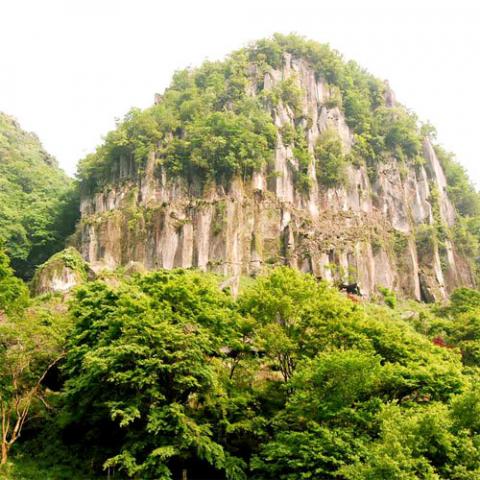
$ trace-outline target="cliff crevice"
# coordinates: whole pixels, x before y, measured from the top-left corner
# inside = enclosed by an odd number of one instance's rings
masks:
[[[430,140],[425,137],[420,159],[405,161],[390,155],[373,166],[360,162],[345,165],[345,183],[328,187],[319,180],[319,163],[315,153],[321,135],[333,132],[340,139],[343,155],[349,155],[355,142],[355,134],[335,100],[335,90],[324,78],[319,78],[308,61],[284,53],[281,67],[263,73],[256,65],[250,68],[248,91],[252,97],[259,94],[258,83],[262,83],[263,96],[276,91],[289,81],[301,94],[294,107],[282,99],[266,107],[278,131],[272,161],[249,176],[236,175],[227,182],[202,182],[173,175],[163,166],[158,150],[150,153],[143,169],[136,169],[131,158],[122,158],[116,176],[100,192],[84,194],[81,201],[82,217],[76,237],[82,255],[95,269],[112,268],[133,261],[140,262],[150,269],[183,267],[214,271],[237,280],[242,275],[254,275],[267,266],[286,264],[330,281],[356,281],[367,296],[374,293],[378,287],[388,287],[418,300],[443,300],[457,285],[473,285],[473,279],[468,260],[462,257],[448,235],[441,244],[433,239],[432,232],[439,224],[451,227],[456,223],[456,214],[448,196],[445,175]],[[293,142],[286,142],[281,132],[287,130],[304,132],[309,164],[301,166]],[[309,189],[298,188],[298,174],[301,168],[308,179]],[[396,101],[390,89],[385,92],[387,108],[396,109]]]

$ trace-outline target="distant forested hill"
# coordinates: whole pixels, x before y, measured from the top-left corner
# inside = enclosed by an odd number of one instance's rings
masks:
[[[30,278],[35,267],[44,261],[56,251],[62,248],[66,237],[70,234],[77,217],[78,207],[73,183],[59,167],[55,159],[45,151],[36,135],[22,130],[18,122],[12,117],[0,112],[0,241],[4,243],[16,273],[26,279]]]

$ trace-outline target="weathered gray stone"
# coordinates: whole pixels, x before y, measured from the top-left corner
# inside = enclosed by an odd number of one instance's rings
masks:
[[[75,248],[70,247],[55,254],[46,262],[38,268],[31,282],[30,287],[33,295],[37,295],[57,292],[64,293],[88,279],[94,278],[94,274]]]
[[[374,183],[370,179],[365,166],[348,166],[348,185],[327,190],[317,182],[314,156],[308,172],[313,184],[308,195],[295,189],[294,171],[297,166],[291,147],[283,145],[279,136],[273,160],[273,169],[256,172],[250,180],[236,178],[228,185],[188,185],[181,178],[169,178],[164,171],[155,166],[155,153],[151,155],[141,176],[132,178],[132,165],[125,158],[119,168],[120,181],[103,192],[81,198],[82,215],[78,235],[82,255],[95,269],[110,268],[133,261],[150,268],[194,267],[216,271],[232,279],[228,284],[235,286],[240,275],[255,274],[271,265],[288,264],[331,281],[352,279],[359,282],[364,293],[368,295],[380,286],[391,288],[417,299],[441,300],[457,285],[473,283],[467,260],[462,258],[450,242],[447,246],[443,265],[437,248],[428,255],[419,256],[415,241],[415,233],[419,226],[433,223],[430,186],[434,185],[439,192],[440,214],[446,225],[455,224],[455,211],[447,195],[445,176],[432,146],[427,139],[424,144],[425,165],[403,171],[399,162],[393,158],[379,164]],[[304,93],[302,104],[303,114],[311,119],[311,125],[307,130],[308,149],[313,152],[319,134],[329,128],[337,131],[346,152],[350,151],[354,138],[339,107],[327,108],[331,88],[316,78],[313,71],[305,61],[293,59],[287,55],[282,69],[267,73],[263,80],[265,89],[272,89],[281,81],[294,74]],[[271,111],[276,126],[295,125],[293,112],[288,106],[280,104]],[[387,106],[395,106],[394,94],[387,88]],[[400,250],[393,245],[396,236],[405,240]],[[253,82],[246,90],[253,96],[256,90]]]

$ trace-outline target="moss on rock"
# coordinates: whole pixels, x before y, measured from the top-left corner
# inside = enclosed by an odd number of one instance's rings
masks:
[[[87,280],[91,271],[88,265],[83,259],[78,251],[72,247],[68,247],[54,255],[38,268],[31,282],[30,287],[33,295],[37,295],[52,292],[64,292],[81,283]]]

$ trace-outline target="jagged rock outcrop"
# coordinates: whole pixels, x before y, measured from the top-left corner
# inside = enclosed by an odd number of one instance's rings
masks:
[[[456,213],[447,195],[445,176],[430,141],[425,138],[423,146],[423,162],[407,168],[392,156],[378,165],[373,173],[364,165],[348,164],[346,185],[327,189],[318,180],[314,154],[308,169],[311,187],[308,192],[299,190],[294,179],[298,163],[290,146],[285,146],[279,134],[271,164],[249,178],[235,177],[227,184],[210,183],[202,186],[168,174],[159,164],[157,152],[151,152],[144,169],[137,173],[131,159],[123,158],[119,176],[100,192],[82,195],[81,218],[76,239],[82,255],[95,269],[112,268],[133,261],[143,263],[148,269],[183,267],[194,267],[211,270],[236,279],[243,275],[252,275],[269,266],[286,264],[331,281],[357,281],[366,295],[372,294],[380,286],[394,289],[409,297],[428,301],[444,299],[457,285],[473,285],[473,280],[468,261],[461,256],[447,237],[440,250],[438,243],[431,241],[428,229],[438,220],[449,226],[455,225]],[[284,79],[294,78],[302,93],[301,114],[294,114],[289,105],[282,103],[269,109],[276,127],[300,125],[304,128],[309,151],[313,154],[319,136],[327,130],[336,130],[347,154],[353,146],[355,136],[339,106],[332,106],[330,85],[317,76],[307,61],[284,54],[282,68],[268,70],[261,79],[264,91],[272,90]],[[385,102],[388,107],[395,107],[394,95],[388,87]],[[251,95],[255,95],[259,74],[252,74]]]
[[[70,247],[55,254],[46,262],[40,266],[35,273],[30,286],[33,295],[38,295],[58,292],[63,293],[80,284],[88,279],[93,279],[95,275],[75,248]]]

